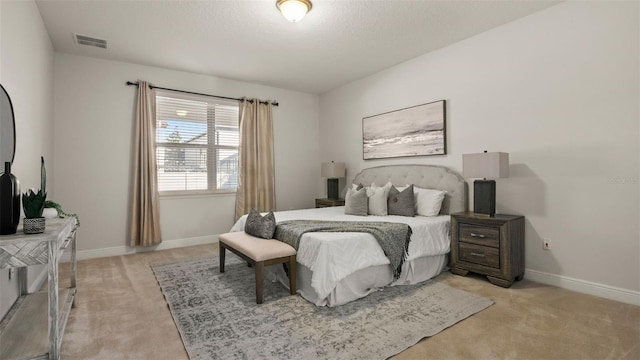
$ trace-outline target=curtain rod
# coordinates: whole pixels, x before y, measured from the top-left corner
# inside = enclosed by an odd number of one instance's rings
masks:
[[[245,99],[240,98],[236,98],[207,94],[194,92],[182,90],[166,88],[152,85],[150,85],[150,89],[158,89],[190,94],[194,95],[198,95],[218,98],[241,101]],[[126,85],[131,86],[138,86],[138,82],[127,81]],[[274,106],[279,106],[279,103],[276,101],[274,101],[270,104]],[[263,104],[268,104],[268,101],[259,101]],[[245,100],[251,103],[253,103],[253,100]]]

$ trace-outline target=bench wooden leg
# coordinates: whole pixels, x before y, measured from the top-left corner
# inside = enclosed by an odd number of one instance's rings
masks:
[[[256,290],[256,303],[258,304],[262,304],[263,302],[264,274],[264,262],[256,262],[255,265]]]
[[[296,261],[296,256],[294,255],[289,258],[288,268],[289,268],[289,278],[290,294],[295,296],[296,292],[296,266],[297,268]]]
[[[225,259],[225,247],[221,244],[223,243],[219,242],[219,255],[220,263],[219,267],[220,273],[224,273]]]

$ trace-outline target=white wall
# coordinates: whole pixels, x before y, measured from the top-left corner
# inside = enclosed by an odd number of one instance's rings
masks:
[[[50,173],[54,169],[52,128],[53,90],[53,48],[35,3],[31,1],[17,2],[0,1],[0,82],[5,88],[11,98],[13,104],[16,129],[16,149],[12,172],[19,180],[22,193],[31,187],[40,188],[40,156],[44,156],[47,168]],[[8,270],[0,270],[0,319],[16,299],[18,293],[16,277],[9,281]],[[39,274],[46,274],[41,266],[28,267],[28,286],[33,287]],[[51,175],[48,179],[47,191],[51,197],[54,193],[54,182]]]
[[[118,254],[132,250],[124,247],[127,243],[132,136],[134,111],[135,87],[125,85],[126,81],[145,80],[158,86],[232,97],[244,96],[278,100],[281,105],[273,110],[276,174],[276,205],[278,210],[312,207],[319,170],[318,119],[319,96],[215,77],[127,63],[56,53],[54,63],[55,83],[54,96],[56,183],[55,187],[57,199],[68,212],[78,212],[81,221],[78,249],[81,258]],[[216,235],[228,231],[233,224],[235,195],[213,195],[215,196],[162,198],[160,203],[161,225],[165,248],[174,240],[180,240],[180,245],[212,241]]]
[[[409,163],[444,165],[461,172],[461,155],[485,150],[509,152],[511,177],[497,180],[497,210],[502,213],[523,214],[526,218],[526,277],[594,293],[601,291],[621,300],[640,303],[639,185],[639,13],[638,2],[568,2],[552,7],[331,91],[321,96],[320,138],[332,140],[321,142],[321,160],[345,160],[351,177],[363,168],[386,164]],[[362,161],[361,121],[363,117],[442,99],[447,99],[447,155],[386,160]],[[551,251],[542,250],[542,237],[551,239]]]

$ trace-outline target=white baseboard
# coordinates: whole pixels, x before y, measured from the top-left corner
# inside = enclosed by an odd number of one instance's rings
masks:
[[[525,269],[525,278],[529,280],[566,289],[587,294],[605,298],[633,305],[640,306],[640,291],[631,290],[592,282],[560,275],[552,274],[536,270],[529,269]]]
[[[150,247],[137,247],[121,246],[98,249],[77,251],[77,260],[84,260],[89,259],[124,255],[136,253],[153,251],[184,247],[197,245],[218,243],[218,234],[198,237],[169,240],[162,241],[159,245]],[[70,252],[68,249],[61,258],[61,262],[70,262]]]

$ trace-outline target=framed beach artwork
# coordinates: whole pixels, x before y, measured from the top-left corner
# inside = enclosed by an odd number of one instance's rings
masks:
[[[446,154],[446,123],[445,100],[442,100],[363,118],[362,122],[363,134],[363,160],[384,158],[436,155]]]

